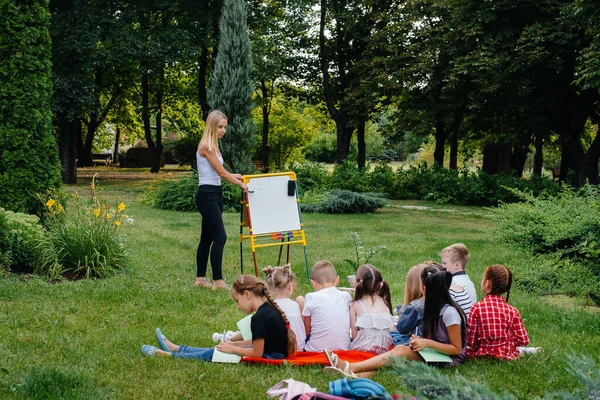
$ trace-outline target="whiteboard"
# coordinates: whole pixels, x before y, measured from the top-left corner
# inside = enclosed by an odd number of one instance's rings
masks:
[[[295,190],[293,196],[288,196],[288,181],[292,180],[290,176],[267,176],[263,177],[259,176],[252,176],[247,184],[248,188],[248,211],[253,235],[260,234],[297,230],[301,230],[299,211],[297,197],[297,190]]]

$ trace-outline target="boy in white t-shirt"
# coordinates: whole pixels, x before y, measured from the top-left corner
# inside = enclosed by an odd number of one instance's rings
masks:
[[[309,351],[319,352],[326,348],[331,349],[348,349],[350,344],[350,324],[349,305],[351,301],[351,297],[349,293],[338,290],[336,286],[339,281],[335,268],[331,262],[322,259],[314,265],[311,271],[311,282],[316,292],[308,293],[304,299],[296,299],[304,305],[302,312],[307,338],[304,350]]]
[[[443,249],[440,253],[442,262],[442,266],[452,273],[452,284],[449,291],[453,299],[461,308],[468,317],[471,308],[477,301],[477,296],[475,286],[465,271],[470,258],[470,253],[468,248],[462,243],[457,243]]]

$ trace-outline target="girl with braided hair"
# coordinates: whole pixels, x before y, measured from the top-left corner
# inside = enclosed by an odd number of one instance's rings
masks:
[[[238,309],[247,314],[253,313],[250,324],[252,335],[251,347],[247,347],[247,341],[229,342],[223,342],[212,348],[197,348],[186,346],[179,346],[172,343],[157,328],[156,335],[161,349],[148,345],[142,346],[142,354],[149,356],[165,356],[179,358],[193,358],[211,362],[215,348],[222,352],[243,356],[281,359],[294,354],[296,349],[296,341],[294,333],[290,328],[290,324],[285,314],[271,296],[265,282],[256,277],[249,275],[240,275],[232,285],[231,292],[233,300],[237,303]]]
[[[486,297],[471,308],[468,322],[467,347],[467,354],[471,357],[481,357],[485,356],[509,360],[514,360],[522,353],[536,353],[539,348],[523,348],[530,342],[521,317],[517,309],[507,303],[512,282],[512,272],[504,265],[492,265],[486,269],[481,284],[481,288]],[[506,300],[501,296],[506,292]]]
[[[446,363],[437,363],[440,367],[455,366],[461,364],[466,357],[465,334],[466,319],[462,310],[450,297],[449,290],[453,275],[443,267],[433,264],[425,267],[421,273],[422,290],[425,296],[423,320],[423,336],[412,335],[408,346],[399,345],[387,352],[363,361],[352,363],[342,359],[332,351],[328,349],[323,350],[331,365],[324,370],[329,373],[339,373],[351,378],[356,378],[358,373],[374,371],[392,363],[394,358],[404,358],[411,361],[425,361],[418,351],[429,348],[450,356],[452,362]]]
[[[358,268],[354,299],[350,307],[350,320],[352,341],[349,349],[365,351],[381,354],[389,351],[393,343],[390,328],[395,324],[392,315],[391,297],[389,285],[383,278],[381,272],[374,266],[366,263]]]
[[[298,303],[290,299],[291,295],[296,291],[296,278],[289,264],[279,267],[275,267],[267,266],[262,270],[265,275],[268,288],[275,302],[282,309],[289,321],[290,326],[296,337],[296,347],[298,351],[303,351],[306,338],[306,332],[302,316],[302,312]]]

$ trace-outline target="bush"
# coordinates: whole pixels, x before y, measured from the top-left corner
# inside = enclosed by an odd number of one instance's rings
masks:
[[[337,214],[358,213],[369,213],[378,208],[386,206],[389,202],[385,199],[381,193],[360,193],[343,190],[334,190],[327,193],[327,197],[322,203],[315,203],[301,204],[301,210],[305,212],[311,212]]]
[[[0,206],[14,211],[38,214],[41,210],[36,194],[52,187],[61,187],[61,177],[58,147],[52,130],[52,115],[50,110],[52,86],[51,42],[49,33],[50,19],[47,2],[43,1],[3,2],[0,8],[0,53],[3,61],[0,65],[0,75],[2,83],[0,94],[0,195]]]
[[[566,186],[556,197],[542,196],[537,197],[530,193],[520,191],[515,189],[511,190],[514,195],[524,201],[522,203],[504,204],[496,209],[494,213],[495,217],[498,222],[497,234],[503,239],[535,254],[560,252],[565,256],[580,259],[590,258],[597,259],[600,248],[600,192],[598,187],[587,185],[578,190]]]
[[[299,187],[300,195],[307,191],[316,190],[327,190],[329,187],[331,182],[331,178],[329,173],[321,163],[311,162],[298,164],[294,163],[289,165],[289,170],[295,172]]]
[[[144,201],[154,207],[170,210],[181,211],[196,211],[196,193],[198,186],[198,178],[197,174],[194,170],[190,177],[181,179],[172,179],[168,173],[166,178],[155,180],[144,194]],[[241,195],[238,186],[223,180],[221,182],[223,191],[224,205],[224,212],[239,212]]]
[[[128,261],[124,243],[125,236],[122,232],[122,219],[132,224],[133,220],[122,213],[127,206],[123,203],[119,203],[114,209],[102,199],[94,180],[91,186],[92,195],[88,202],[76,193],[72,195],[68,204],[64,207],[53,198],[48,199],[44,204],[49,212],[46,220],[47,232],[36,247],[35,272],[54,279],[61,275],[74,279],[108,276],[125,267]]]
[[[34,267],[35,254],[35,248],[37,244],[43,236],[44,232],[37,216],[20,213],[16,213],[0,208],[0,274],[4,275],[8,273],[12,270],[27,271],[32,271]]]
[[[350,191],[363,193],[364,192],[372,192],[373,190],[370,184],[369,173],[369,165],[363,170],[359,169],[355,162],[347,159],[343,164],[335,164],[331,179],[331,188],[334,189]]]

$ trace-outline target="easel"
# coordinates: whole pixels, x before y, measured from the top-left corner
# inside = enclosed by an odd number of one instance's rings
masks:
[[[259,276],[256,252],[259,248],[279,246],[279,253],[277,265],[281,265],[283,246],[287,246],[286,263],[289,263],[290,253],[290,245],[297,244],[303,244],[307,277],[308,277],[308,261],[306,249],[306,239],[300,212],[299,201],[297,197],[296,176],[294,172],[253,175],[243,175],[243,181],[249,188],[248,193],[242,193],[240,223],[240,263],[241,271],[243,275],[243,239],[249,239],[253,256],[255,275]],[[269,238],[279,242],[259,243]],[[249,234],[244,234],[244,227],[248,228]]]

